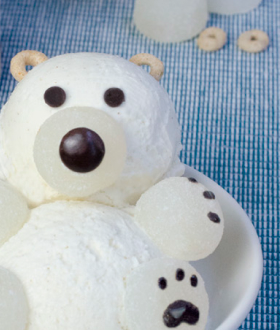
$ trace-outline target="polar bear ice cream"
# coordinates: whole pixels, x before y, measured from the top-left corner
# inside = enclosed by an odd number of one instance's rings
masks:
[[[6,330],[77,330],[106,330],[165,329],[183,324],[188,329],[203,330],[207,321],[208,301],[202,277],[186,262],[206,257],[214,251],[222,237],[224,221],[221,209],[213,193],[194,179],[181,177],[185,166],[179,161],[180,135],[173,105],[165,91],[158,82],[163,72],[163,65],[156,57],[141,53],[128,61],[116,56],[92,53],[69,54],[47,59],[45,55],[34,51],[26,51],[16,55],[12,62],[11,72],[19,83],[1,112],[0,125],[0,165],[2,176],[0,183],[0,278],[3,288],[0,292],[0,316],[6,323]],[[140,68],[141,63],[151,66],[150,74]],[[154,311],[155,319],[150,314],[152,300],[157,307]],[[28,74],[24,67],[29,64],[35,66]],[[22,315],[15,322],[14,313]]]

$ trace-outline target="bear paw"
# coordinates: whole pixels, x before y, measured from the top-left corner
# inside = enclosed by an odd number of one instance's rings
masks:
[[[17,277],[13,273],[6,269],[0,266],[0,319],[1,321],[0,328],[4,330],[22,330],[26,329],[27,322],[28,318],[28,305],[26,296],[23,289],[22,285]]]
[[[220,206],[215,197],[214,193],[210,191],[204,186],[192,178],[177,177],[175,178],[169,178],[160,182],[144,193],[136,204],[135,215],[135,221],[146,233],[159,248],[164,253],[169,257],[191,261],[198,260],[204,258],[213,252],[218,245],[222,237],[224,225],[224,220]]]
[[[201,277],[198,273],[188,262],[174,259],[160,258],[143,264],[130,273],[126,281],[125,306],[125,322],[129,330],[155,330],[165,330],[179,326],[184,323],[184,329],[199,330],[205,329],[209,307],[208,297]]]
[[[17,233],[23,225],[27,220],[29,212],[26,202],[22,195],[6,182],[0,181],[0,212],[1,216],[0,221],[0,246],[4,244],[10,237]]]

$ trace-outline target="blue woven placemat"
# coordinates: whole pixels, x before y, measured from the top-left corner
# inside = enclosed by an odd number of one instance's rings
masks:
[[[162,82],[174,101],[182,129],[182,141],[185,147],[182,153],[182,160],[210,177],[228,191],[241,205],[250,216],[260,238],[264,254],[264,278],[260,293],[253,309],[240,329],[280,329],[280,255],[279,251],[280,241],[279,223],[280,187],[279,179],[280,167],[279,151],[280,131],[280,73],[279,69],[280,7],[280,0],[264,0],[260,7],[248,14],[232,16],[211,15],[208,25],[222,27],[228,33],[228,42],[223,49],[212,54],[204,53],[197,48],[195,40],[185,43],[164,45],[148,39],[138,33],[132,22],[133,0],[23,0],[19,1],[7,0],[0,0],[1,21],[2,75],[0,82],[0,107],[4,104],[16,84],[9,72],[9,61],[18,52],[25,49],[35,49],[43,52],[50,57],[68,52],[91,51],[110,53],[129,58],[136,53],[145,52],[151,53],[162,59],[167,69]],[[241,33],[254,28],[264,30],[270,35],[270,45],[267,51],[259,54],[250,54],[237,50],[236,41]]]

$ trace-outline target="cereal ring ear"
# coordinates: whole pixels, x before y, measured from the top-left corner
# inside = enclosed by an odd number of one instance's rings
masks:
[[[141,54],[134,55],[129,61],[139,66],[144,65],[149,65],[151,69],[150,72],[151,75],[158,81],[160,80],[164,72],[164,66],[162,62],[156,57],[150,54],[144,53],[139,53]]]
[[[26,68],[27,65],[35,66],[47,60],[48,58],[46,55],[40,52],[31,50],[26,50],[21,52],[20,52],[12,58],[10,66],[10,71],[13,76],[17,81],[21,81],[27,73]]]

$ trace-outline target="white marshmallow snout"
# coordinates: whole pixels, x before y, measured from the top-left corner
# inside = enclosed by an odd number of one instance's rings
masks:
[[[38,171],[44,180],[52,187],[56,190],[65,195],[73,197],[84,197],[92,194],[113,184],[118,178],[124,166],[126,155],[126,145],[124,132],[119,124],[107,114],[102,111],[88,107],[72,107],[60,111],[53,115],[44,122],[37,134],[34,145],[34,160]]]

